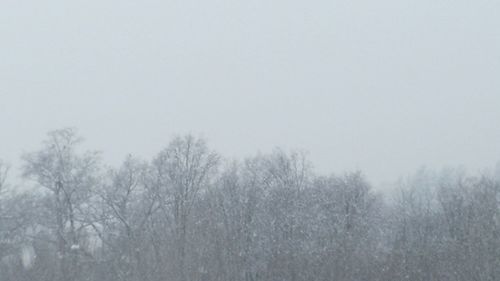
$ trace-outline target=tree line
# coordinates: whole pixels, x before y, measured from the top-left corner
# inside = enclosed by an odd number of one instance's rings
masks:
[[[204,140],[190,135],[176,137],[152,159],[147,161],[128,156],[117,168],[104,166],[96,152],[80,150],[81,138],[73,128],[49,132],[39,150],[22,156],[22,177],[33,186],[22,192],[14,192],[8,183],[8,166],[0,162],[0,281],[81,281],[85,280],[114,281],[303,281],[318,280],[323,281],[412,280],[489,281],[500,280],[500,182],[496,174],[470,175],[458,168],[436,172],[423,169],[401,181],[393,192],[376,193],[361,172],[355,171],[339,175],[317,175],[304,153],[277,149],[268,154],[261,154],[239,161],[229,161],[209,148]]]

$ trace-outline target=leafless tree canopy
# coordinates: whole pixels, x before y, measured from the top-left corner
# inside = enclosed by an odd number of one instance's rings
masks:
[[[24,188],[13,188],[8,179],[8,165],[0,161],[0,281],[107,281],[238,281],[305,281],[316,280],[361,281],[368,280],[393,281],[408,280],[491,281],[500,280],[500,182],[497,174],[471,176],[459,169],[436,172],[423,169],[399,183],[393,192],[375,193],[368,181],[359,170],[344,174],[318,175],[303,152],[287,152],[280,149],[238,161],[229,161],[209,148],[204,140],[190,135],[175,138],[151,160],[141,160],[129,155],[120,167],[110,168],[102,164],[98,153],[81,151],[80,146],[82,139],[73,128],[50,132],[40,149],[23,156],[22,172]]]

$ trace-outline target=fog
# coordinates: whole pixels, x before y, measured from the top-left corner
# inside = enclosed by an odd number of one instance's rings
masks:
[[[500,1],[311,0],[118,1],[102,0],[0,0],[0,281],[484,281],[500,281]]]
[[[36,148],[47,131],[68,126],[76,127],[86,139],[85,145],[92,149],[102,150],[105,161],[117,165],[130,153],[144,158],[152,157],[176,134],[191,133],[205,137],[213,148],[229,157],[246,157],[257,151],[270,152],[275,147],[306,150],[316,169],[323,172],[361,169],[377,184],[406,176],[422,165],[436,167],[464,165],[474,172],[493,165],[500,159],[500,132],[497,121],[500,117],[500,28],[500,1],[297,1],[291,0],[259,1],[96,1],[21,1],[5,0],[0,2],[0,157],[14,164],[23,152]]]
[[[362,171],[322,174],[311,165],[306,153],[279,149],[232,161],[212,149],[204,139],[189,135],[172,138],[154,157],[144,160],[129,156],[119,165],[113,167],[103,162],[95,152],[82,150],[82,138],[75,129],[67,128],[49,132],[40,147],[21,156],[23,184],[12,186],[9,166],[0,161],[0,281],[162,281],[166,280],[179,281],[298,281],[321,280],[356,281],[363,280],[386,281],[471,281],[500,281],[498,262],[500,223],[500,168],[487,173],[471,173],[461,168],[438,170],[420,169],[396,183],[392,190],[377,191]]]

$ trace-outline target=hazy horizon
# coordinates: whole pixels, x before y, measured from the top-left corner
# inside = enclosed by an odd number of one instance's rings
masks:
[[[113,1],[109,0],[0,0],[0,273],[0,281],[358,281],[487,281],[500,280],[500,1],[428,0],[411,1],[273,0],[216,0],[212,1],[174,0]]]
[[[275,147],[306,150],[318,171],[339,173],[360,168],[374,184],[393,180],[413,172],[422,165],[433,167],[464,165],[471,171],[492,167],[500,158],[500,109],[500,36],[499,1],[395,1],[289,1],[119,1],[82,1],[3,1],[0,5],[0,37],[2,56],[0,67],[0,121],[1,135],[0,158],[15,164],[23,152],[37,150],[47,131],[68,126],[76,127],[86,140],[85,148],[103,151],[104,162],[116,165],[129,153],[148,159],[163,148],[174,135],[191,133],[205,137],[211,147],[225,156],[239,158],[270,151]]]

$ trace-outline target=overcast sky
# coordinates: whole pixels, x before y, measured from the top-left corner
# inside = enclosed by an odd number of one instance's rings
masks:
[[[146,158],[152,157],[176,134],[192,133],[206,137],[212,147],[228,157],[241,157],[268,151],[277,146],[289,149],[305,149],[319,172],[361,169],[375,182],[390,180],[412,172],[423,164],[433,167],[464,164],[473,171],[494,165],[500,158],[500,1],[468,0],[368,0],[364,1],[226,0],[134,1],[80,0],[0,0],[0,157],[14,163],[24,151],[36,150],[48,130],[69,126],[77,127],[86,140],[86,147],[103,151],[103,158],[108,163],[117,164],[129,153]]]

